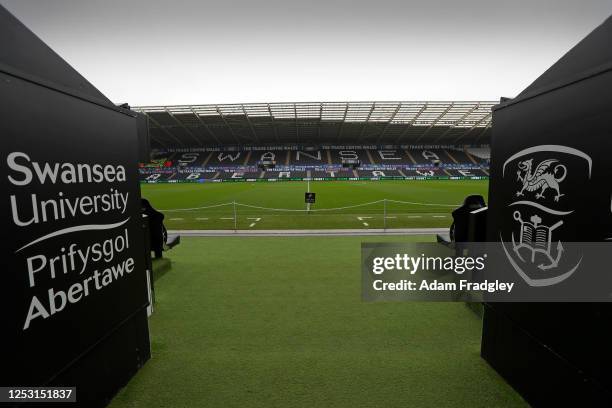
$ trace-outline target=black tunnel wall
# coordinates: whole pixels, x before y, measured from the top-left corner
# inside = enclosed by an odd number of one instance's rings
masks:
[[[137,166],[139,153],[138,125],[135,114],[118,108],[0,5],[0,132],[2,176],[0,180],[3,241],[1,263],[0,308],[2,340],[0,382],[1,386],[75,386],[77,403],[57,404],[52,406],[87,407],[103,407],[150,357],[147,311],[148,299],[140,209],[140,195]],[[28,260],[34,265],[42,265],[43,260],[67,253],[70,248],[83,249],[108,240],[124,242],[123,249],[104,259],[90,260],[86,268],[66,271],[58,266],[57,273],[51,273],[50,267],[29,267]],[[39,200],[54,200],[56,206],[63,199],[75,201],[93,197],[111,197],[116,192],[126,199],[112,209],[90,211],[92,206],[80,207],[73,215],[65,206],[65,212],[49,210],[47,219],[43,218]],[[71,176],[39,179],[33,163],[51,169],[98,165],[115,169],[122,176],[76,181]],[[75,285],[85,287],[84,280],[90,277],[88,292],[75,290],[71,299],[66,293]],[[105,272],[122,265],[126,268],[107,284],[109,277]],[[93,278],[95,271],[100,274],[99,286]],[[37,407],[52,405],[38,402],[29,405]]]
[[[512,216],[520,187],[513,157],[518,152],[531,152],[522,159],[533,159],[534,165],[546,159],[555,158],[568,167],[568,177],[560,185],[562,196],[558,201],[549,200],[552,206],[561,206],[571,202],[572,213],[563,218],[563,227],[555,231],[555,238],[565,242],[601,242],[612,238],[611,192],[612,158],[612,20],[608,19],[517,97],[494,108],[492,141],[488,241],[499,241],[511,231],[516,230],[516,223]],[[534,406],[612,406],[612,323],[612,308],[610,303],[491,303],[485,305],[484,324],[481,353],[484,358],[516,389]],[[596,270],[578,272],[597,274],[611,273],[609,263]],[[566,147],[585,154],[578,160]],[[592,170],[587,175],[585,156],[591,160]],[[555,192],[549,189],[545,195],[554,196]]]

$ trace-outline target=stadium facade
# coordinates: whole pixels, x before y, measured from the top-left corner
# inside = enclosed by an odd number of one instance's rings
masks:
[[[488,178],[491,108],[496,102],[477,102],[356,102],[286,103],[137,107],[132,109],[147,116],[150,131],[153,160],[140,166],[142,182],[270,181],[285,180],[360,180],[365,179]]]

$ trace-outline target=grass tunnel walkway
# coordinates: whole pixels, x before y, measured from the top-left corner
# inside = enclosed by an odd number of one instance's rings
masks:
[[[204,407],[486,407],[526,406],[524,402],[479,356],[481,320],[462,303],[363,303],[360,298],[360,237],[272,237],[266,238],[226,237],[220,238],[189,238],[171,252],[172,269],[156,281],[157,305],[150,322],[153,357],[112,402],[111,408]],[[365,237],[370,241],[416,239],[397,237]]]

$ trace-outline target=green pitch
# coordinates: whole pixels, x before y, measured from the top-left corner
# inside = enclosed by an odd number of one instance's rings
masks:
[[[316,202],[307,213],[303,195],[307,190],[307,182],[269,182],[142,184],[142,195],[166,215],[165,222],[168,229],[323,229],[448,227],[451,222],[450,212],[460,204],[467,195],[480,194],[487,198],[488,180],[403,180],[399,181],[323,181],[310,183],[310,191],[316,192]]]
[[[239,237],[185,238],[180,245],[168,253],[172,261],[172,269],[155,280],[156,305],[150,321],[152,357],[113,401],[109,408],[284,407],[437,407],[522,407],[527,405],[480,356],[481,320],[462,303],[440,302],[436,303],[414,302],[364,303],[360,297],[360,244],[362,240],[395,242],[433,239],[433,237]]]

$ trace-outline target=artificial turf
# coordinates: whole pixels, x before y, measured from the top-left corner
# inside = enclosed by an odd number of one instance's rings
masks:
[[[170,253],[173,268],[157,280],[155,312],[150,320],[152,358],[111,403],[111,408],[204,407],[506,407],[527,405],[479,356],[481,320],[462,303],[363,303],[360,296],[360,241],[423,240],[415,237],[221,237],[217,238],[187,238]]]
[[[170,229],[273,229],[375,228],[448,227],[451,223],[450,212],[464,201],[466,195],[475,194],[487,196],[488,180],[405,180],[397,181],[387,180],[383,181],[319,181],[310,183],[310,190],[316,193],[316,201],[310,213],[305,212],[304,194],[307,190],[307,182],[267,182],[142,184],[142,195],[165,214],[165,224]]]

